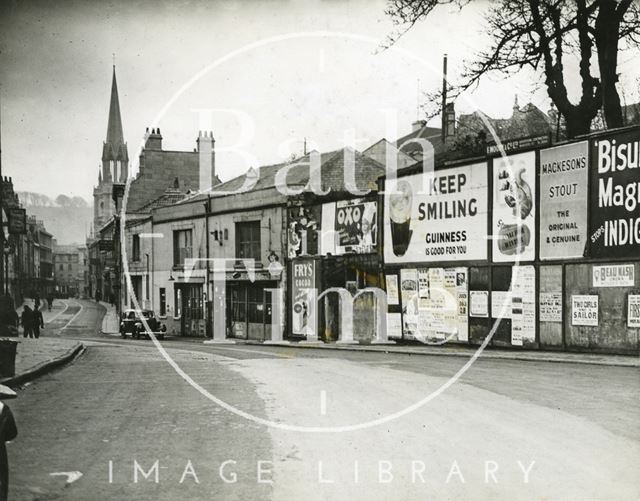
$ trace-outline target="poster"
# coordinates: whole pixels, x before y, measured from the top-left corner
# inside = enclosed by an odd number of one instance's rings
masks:
[[[387,313],[387,335],[388,339],[402,339],[402,318],[401,313]]]
[[[399,303],[398,280],[398,276],[394,274],[390,275],[386,275],[386,281],[387,303],[389,305],[398,305]]]
[[[540,259],[545,260],[584,257],[587,240],[588,167],[588,141],[570,144],[540,151]]]
[[[400,272],[400,280],[402,308],[402,328],[404,336],[410,339],[416,339],[418,334],[419,309],[418,308],[418,274],[417,269],[402,269]]]
[[[487,318],[489,315],[489,291],[469,291],[470,299],[469,316],[474,317]]]
[[[535,174],[535,152],[528,152],[511,156],[506,159],[501,157],[494,159],[493,172],[493,194],[492,245],[494,262],[507,262],[519,260],[535,260]]]
[[[511,291],[491,291],[491,318],[501,318],[510,319],[512,311],[511,304]]]
[[[591,150],[590,223],[589,233],[590,255],[594,257],[637,257],[640,253],[640,131],[633,130],[593,141]]]
[[[292,334],[308,336],[317,332],[316,326],[309,324],[316,316],[311,314],[311,308],[315,309],[316,305],[309,304],[313,299],[310,295],[308,289],[315,289],[316,285],[316,262],[312,259],[300,259],[292,262]]]
[[[511,308],[512,312],[511,317],[512,323],[511,344],[515,346],[522,346],[525,342],[530,343],[535,343],[536,312],[535,305],[535,268],[532,266],[513,266],[512,271],[511,294]]]
[[[350,253],[370,253],[375,252],[377,241],[377,201],[365,201],[360,199],[322,204],[322,227],[326,230],[330,230],[323,238],[322,247],[322,254],[329,253],[339,255]]]
[[[539,316],[541,322],[548,322],[561,323],[562,321],[563,306],[562,299],[562,292],[539,292]]]
[[[288,209],[287,247],[288,257],[292,259],[298,256],[311,255],[317,255],[319,251],[318,235],[320,234],[321,208],[318,204],[318,206],[302,206],[292,207]]]
[[[631,328],[640,328],[640,295],[636,295],[630,294],[628,297],[627,320],[627,326]]]
[[[594,265],[592,268],[593,278],[593,287],[634,287],[635,283],[635,266],[632,264],[623,264],[621,265],[606,265],[598,266]]]
[[[384,254],[386,263],[412,263],[457,260],[481,260],[487,258],[487,228],[488,192],[487,163],[481,163],[472,165],[436,171],[432,177],[421,174],[399,178],[395,191],[391,185],[386,188],[384,211]]]
[[[572,305],[571,324],[575,326],[598,326],[598,313],[599,295],[571,295]]]

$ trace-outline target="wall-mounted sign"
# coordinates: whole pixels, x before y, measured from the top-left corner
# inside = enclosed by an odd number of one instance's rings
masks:
[[[311,315],[310,309],[316,306],[310,304],[313,298],[308,290],[316,288],[316,262],[312,259],[299,259],[292,262],[292,333],[294,334],[307,336],[312,333],[316,333],[316,327],[311,324],[316,315]]]
[[[493,172],[493,262],[506,262],[518,260],[534,260],[535,253],[535,152],[529,152],[507,157],[506,161],[503,157],[494,159]]]
[[[469,291],[470,297],[469,316],[474,317],[487,318],[489,314],[489,291]]]
[[[362,254],[375,252],[375,247],[377,243],[377,201],[365,201],[361,199],[352,200],[333,202],[322,205],[322,223],[323,233],[321,241],[321,253],[339,255],[350,253]]]
[[[110,239],[109,240],[105,239],[101,239],[99,242],[99,250],[102,251],[113,251],[114,249],[114,241]]]
[[[320,231],[321,211],[321,207],[318,205],[314,206],[297,206],[288,208],[288,226],[287,230],[288,250],[288,257],[291,259],[298,256],[311,255],[317,255],[319,251],[318,235]]]
[[[534,136],[510,140],[502,142],[502,147],[505,153],[512,153],[526,149],[542,146],[546,146],[550,144],[550,137],[547,133],[546,135]],[[493,155],[500,154],[501,152],[497,144],[490,142],[487,146],[486,150],[488,155]]]
[[[540,258],[544,260],[573,258],[584,256],[587,239],[588,166],[588,141],[570,144],[540,151]]]
[[[623,264],[621,265],[607,265],[597,266],[595,264],[592,268],[593,278],[593,287],[633,287],[635,284],[635,266],[632,264]]]
[[[399,305],[398,277],[395,273],[390,275],[386,275],[386,281],[387,305]]]
[[[539,318],[541,322],[548,322],[561,323],[563,310],[562,292],[539,292]]]
[[[598,318],[599,295],[572,295],[571,298],[572,303],[571,322],[573,326],[598,326]]]
[[[640,295],[628,295],[627,327],[636,328],[640,328]]]
[[[482,260],[487,258],[487,213],[488,207],[487,168],[485,163],[436,171],[431,178],[422,174],[399,178],[395,190],[391,182],[385,187],[384,222],[384,255],[386,263],[414,263],[459,260]]]
[[[511,291],[491,291],[491,318],[501,318],[510,319],[512,314],[511,299]]]
[[[640,132],[636,130],[596,140],[592,144],[591,156],[590,219],[589,235],[590,239],[590,255],[594,257],[637,257],[640,253]]]
[[[8,230],[9,234],[27,234],[26,212],[25,208],[8,208]]]

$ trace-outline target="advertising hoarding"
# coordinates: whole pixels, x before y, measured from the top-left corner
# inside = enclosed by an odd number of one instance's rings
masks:
[[[316,262],[312,259],[299,259],[292,263],[292,334],[309,336],[308,335],[316,332],[316,327],[311,324],[316,315],[310,315],[310,309],[315,306],[310,304],[314,299],[308,290],[316,288]]]
[[[494,262],[509,262],[517,260],[534,260],[536,235],[535,218],[535,152],[529,152],[502,158],[495,158],[493,166],[493,194],[492,245]]]
[[[607,258],[616,257],[637,257],[640,252],[640,131],[634,130],[595,140],[592,144],[591,154],[590,221],[589,235],[591,256]]]
[[[436,171],[431,178],[421,174],[399,178],[395,191],[389,184],[384,205],[384,255],[386,263],[412,263],[463,260],[482,260],[487,258],[487,219],[488,201],[487,170],[485,162],[472,165]]]
[[[584,257],[587,240],[588,167],[588,141],[565,145],[540,151],[540,259],[545,260]]]
[[[339,255],[351,253],[361,254],[374,252],[377,244],[377,202],[360,199],[349,200],[327,203],[322,205],[322,220],[323,236],[321,242],[321,253],[326,255],[328,253]]]

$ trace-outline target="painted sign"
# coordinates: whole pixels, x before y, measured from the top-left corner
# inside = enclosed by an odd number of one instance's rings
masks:
[[[531,343],[535,342],[536,309],[535,306],[535,268],[532,266],[514,266],[512,270],[511,297],[511,317],[512,321],[511,344],[515,346],[521,346],[526,342]]]
[[[640,295],[629,295],[628,300],[627,323],[628,327],[635,328],[640,328]]]
[[[307,336],[312,333],[316,333],[316,328],[311,323],[316,315],[311,315],[310,310],[317,305],[311,305],[311,301],[315,300],[309,290],[316,288],[316,262],[312,259],[300,259],[292,262],[292,333],[294,334]]]
[[[469,316],[474,317],[487,318],[489,314],[489,291],[470,291],[470,301]]]
[[[386,275],[386,281],[387,305],[399,305],[398,277],[398,276],[394,274],[390,275]]]
[[[635,130],[595,140],[592,145],[591,155],[590,222],[590,255],[594,257],[637,257],[640,253],[640,132]]]
[[[598,326],[598,315],[599,295],[571,295],[572,307],[571,320],[572,326]]]
[[[562,297],[562,292],[539,292],[539,317],[541,322],[546,322],[561,323],[562,321],[563,306]]]
[[[551,148],[540,151],[540,258],[546,260],[584,257],[587,238],[588,169],[588,141]]]
[[[493,168],[493,261],[498,262],[506,262],[518,260],[534,260],[535,254],[535,152],[528,152],[503,158],[495,158]]]
[[[635,284],[635,266],[632,264],[623,264],[621,265],[607,265],[597,266],[595,264],[592,268],[593,278],[593,287],[633,287]]]
[[[507,153],[511,153],[535,147],[550,145],[550,137],[547,133],[546,135],[534,136],[503,141],[501,144],[503,150]],[[488,155],[496,155],[502,153],[496,142],[490,141],[486,149]]]
[[[412,263],[457,260],[481,260],[487,258],[487,215],[488,205],[487,170],[485,162],[472,165],[436,171],[431,177],[421,174],[399,178],[395,191],[390,184],[387,188],[388,192],[385,196],[384,218],[385,224],[384,254],[386,263]]]

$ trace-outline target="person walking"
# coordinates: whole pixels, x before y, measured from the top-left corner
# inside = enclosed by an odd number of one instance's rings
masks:
[[[50,293],[47,297],[48,309],[50,312],[52,309],[53,301],[53,297]]]
[[[21,320],[23,328],[23,335],[26,339],[28,337],[33,338],[33,312],[29,306],[25,305],[21,316]]]
[[[37,305],[33,312],[33,332],[36,339],[40,338],[40,329],[45,327],[44,326],[43,316]]]

